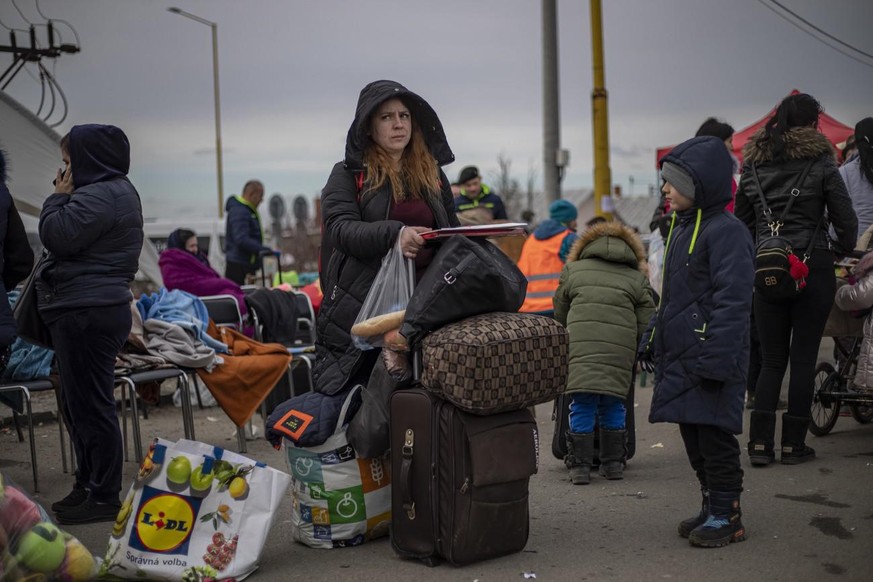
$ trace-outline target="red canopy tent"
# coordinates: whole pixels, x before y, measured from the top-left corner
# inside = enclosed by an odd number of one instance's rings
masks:
[[[827,137],[835,147],[845,141],[850,135],[854,133],[854,129],[838,121],[826,113],[822,113],[819,119],[819,131]],[[742,149],[754,133],[760,129],[775,112],[775,106],[767,115],[751,125],[735,133],[733,137],[733,153],[742,164]],[[656,149],[656,167],[660,166],[661,159],[673,149],[674,145]],[[799,90],[793,89],[790,94],[798,94]]]

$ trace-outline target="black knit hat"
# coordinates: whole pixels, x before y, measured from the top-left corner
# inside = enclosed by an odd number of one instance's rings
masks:
[[[480,177],[479,171],[477,167],[473,166],[467,166],[462,169],[459,175],[458,184],[462,185],[467,182],[476,178]]]

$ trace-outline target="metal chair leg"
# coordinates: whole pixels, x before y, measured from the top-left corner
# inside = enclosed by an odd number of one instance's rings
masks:
[[[125,395],[129,385],[125,378],[119,378],[117,379],[121,394],[121,402],[120,413],[122,421],[122,435],[123,445],[124,461],[126,462],[130,460],[127,434],[127,412],[126,397]]]
[[[260,412],[262,417],[264,430],[263,433],[265,439],[267,432],[267,417],[266,406],[265,401],[262,401],[260,405]]]
[[[56,399],[60,446],[62,461],[62,469],[64,473],[68,473],[66,450],[66,446],[64,434],[66,430],[66,426],[65,424],[60,396],[57,390],[54,390]]]
[[[14,423],[18,439],[18,442],[23,442],[24,438],[19,419],[19,413],[14,409],[12,410],[13,418],[13,423]]]
[[[177,380],[177,386],[180,390],[182,403],[183,426],[185,437],[191,440],[195,440],[195,433],[193,417],[193,411],[190,398],[190,388],[186,374],[180,374]],[[196,381],[195,376],[195,390],[197,390]]]
[[[124,377],[118,377],[120,383],[127,387],[127,406],[125,403],[124,389],[122,392],[122,406],[123,412],[129,404],[131,415],[131,428],[135,461],[139,465],[142,461],[142,449],[138,407],[135,390],[135,384],[130,378]],[[127,453],[127,447],[125,443],[125,460],[129,460]],[[126,434],[126,427],[123,433]]]
[[[28,422],[28,431],[34,486],[34,492],[38,494],[38,471],[33,422],[32,410],[30,394],[29,390],[23,385],[17,385],[13,386],[5,386],[2,391],[17,391],[21,393],[25,406],[25,410]],[[13,414],[18,432],[19,442],[23,441],[23,436],[21,432],[17,417],[17,412],[13,407]]]
[[[137,464],[141,464],[143,458],[138,406],[136,392],[134,383],[130,382],[129,386],[130,390],[129,394],[130,398],[131,414],[132,418],[131,425],[133,436],[133,441],[135,460]]]
[[[201,396],[200,392],[199,383],[199,379],[195,371],[193,374],[194,382],[194,387],[199,409],[204,409],[204,407]]]
[[[245,426],[237,428],[237,433],[239,448],[239,452],[244,454],[247,453],[247,449],[245,431]]]
[[[22,387],[26,406],[28,421],[28,430],[30,442],[30,447],[34,485],[34,492],[39,493],[37,458],[35,444],[35,440],[33,424],[32,408],[30,394],[26,388]]]

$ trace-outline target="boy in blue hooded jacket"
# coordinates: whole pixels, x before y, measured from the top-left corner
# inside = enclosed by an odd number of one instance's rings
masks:
[[[678,532],[694,546],[719,547],[746,539],[739,506],[743,475],[740,463],[740,447],[735,435],[741,434],[746,372],[749,352],[749,323],[754,273],[754,250],[748,229],[723,207],[730,201],[733,162],[722,141],[712,136],[692,138],[676,147],[661,162],[663,189],[673,211],[665,249],[661,303],[642,341],[640,359],[645,365],[654,363],[655,379],[649,422],[678,422],[689,460],[699,480],[703,496],[701,513],[680,523]]]

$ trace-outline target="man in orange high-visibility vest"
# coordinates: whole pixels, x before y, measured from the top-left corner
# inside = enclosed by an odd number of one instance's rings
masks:
[[[554,314],[553,299],[568,252],[578,237],[575,232],[578,213],[576,207],[566,200],[559,200],[552,203],[549,208],[549,219],[542,222],[525,242],[518,264],[519,269],[524,273],[528,280],[526,299],[519,311],[550,316]]]

